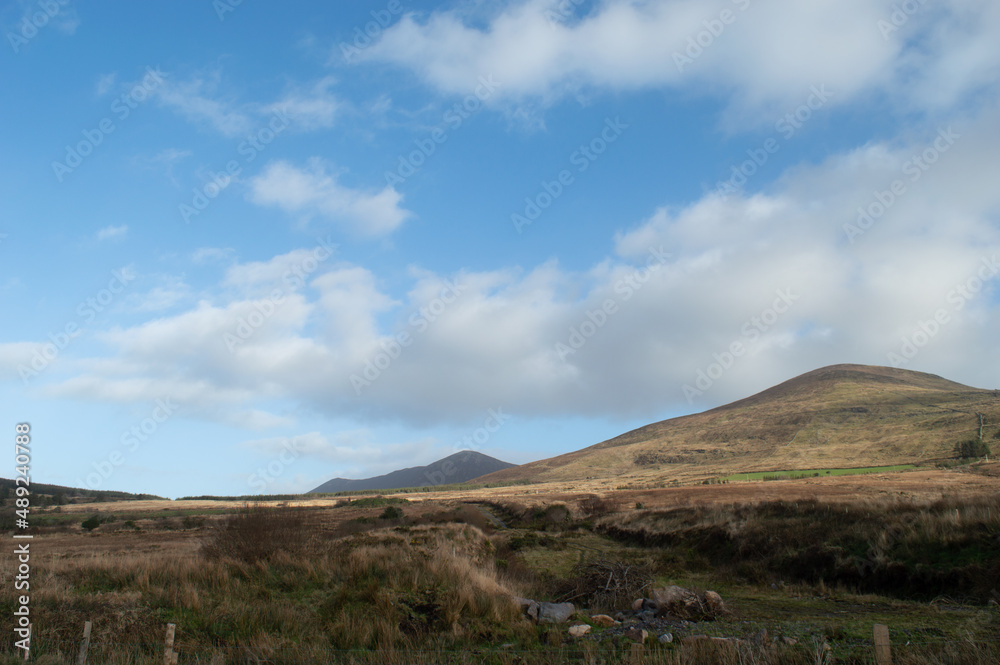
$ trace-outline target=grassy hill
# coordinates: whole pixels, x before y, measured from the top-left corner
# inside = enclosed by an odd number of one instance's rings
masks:
[[[773,470],[879,466],[922,462],[952,457],[954,444],[980,436],[980,414],[984,415],[983,437],[1000,452],[1000,393],[996,391],[973,388],[932,375],[900,369],[855,365],[836,365],[812,371],[750,397],[705,412],[655,423],[578,451],[489,474],[476,482],[532,481],[537,482],[613,477],[619,485]]]
[[[79,503],[148,500],[167,500],[162,497],[150,494],[134,494],[120,491],[100,490],[93,490],[32,482],[29,488],[32,496],[32,505],[60,505],[70,503]],[[12,479],[0,478],[0,502],[11,503],[17,487],[17,481]]]

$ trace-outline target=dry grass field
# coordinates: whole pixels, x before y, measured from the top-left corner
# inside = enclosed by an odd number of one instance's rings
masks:
[[[175,623],[180,663],[519,663],[865,663],[872,662],[871,631],[875,622],[890,626],[897,663],[1000,663],[1000,614],[990,601],[1000,600],[1000,464],[945,470],[615,491],[600,483],[538,485],[378,497],[316,498],[248,508],[237,502],[151,501],[70,505],[36,511],[41,524],[32,543],[33,660],[52,664],[73,662],[85,620],[94,622],[90,663],[161,663],[164,624]],[[715,621],[670,624],[675,641],[662,645],[653,634],[639,657],[619,631],[597,627],[585,639],[569,638],[565,626],[536,625],[520,615],[512,595],[555,601],[576,596],[577,621],[588,622],[592,611],[629,610],[629,603],[589,587],[593,567],[618,565],[643,572],[650,587],[672,584],[719,591],[732,613]],[[743,639],[703,654],[704,646],[678,644],[683,636],[695,634]],[[14,609],[11,557],[4,558],[0,604],[8,618]],[[783,640],[776,645],[754,643],[763,630]],[[89,533],[80,524],[95,514],[103,522]],[[3,651],[16,660],[9,642]]]

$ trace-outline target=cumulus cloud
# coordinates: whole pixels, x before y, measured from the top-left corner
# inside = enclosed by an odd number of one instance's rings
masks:
[[[76,377],[49,387],[57,394],[109,401],[147,400],[170,395],[220,419],[280,401],[326,416],[423,424],[466,422],[495,404],[519,416],[647,417],[728,402],[833,361],[891,365],[894,353],[910,368],[930,371],[973,385],[992,387],[1000,355],[993,341],[999,320],[996,295],[1000,277],[1000,194],[993,185],[995,156],[1000,149],[1000,112],[992,110],[971,121],[915,133],[907,142],[869,144],[788,173],[767,191],[752,195],[711,193],[684,206],[664,207],[635,224],[624,224],[604,260],[582,273],[568,272],[552,260],[527,271],[514,268],[443,275],[417,270],[406,294],[390,296],[370,269],[332,260],[272,310],[255,295],[302,257],[295,251],[265,262],[235,264],[226,274],[218,302],[203,301],[188,312],[101,334],[110,356],[93,361]],[[908,359],[901,349],[941,309],[949,320]],[[243,325],[250,333],[229,349],[224,338]],[[691,393],[701,372],[713,375]],[[727,360],[737,342],[742,352]]]
[[[990,44],[1000,25],[1000,8],[988,0],[953,0],[897,17],[898,4],[887,0],[821,0],[807,3],[785,0],[762,3],[745,0],[612,0],[595,4],[586,14],[574,3],[551,0],[524,0],[503,6],[485,19],[462,8],[432,11],[427,17],[408,13],[360,56],[362,60],[390,63],[411,70],[424,81],[445,94],[469,94],[481,75],[493,75],[503,85],[491,103],[504,99],[519,105],[536,99],[546,103],[588,88],[620,91],[653,88],[689,89],[727,93],[733,105],[744,110],[784,108],[814,85],[826,85],[839,94],[834,104],[885,92],[922,108],[952,105],[996,78],[1000,55]]]
[[[308,217],[317,216],[344,225],[360,236],[381,236],[393,232],[413,214],[400,206],[404,197],[389,185],[378,191],[353,189],[340,184],[338,173],[328,173],[329,166],[320,158],[312,158],[303,169],[283,160],[270,163],[261,174],[251,179],[251,201],[259,205],[276,206],[286,211]]]

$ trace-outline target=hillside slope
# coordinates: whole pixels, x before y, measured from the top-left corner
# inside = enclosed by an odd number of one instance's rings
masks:
[[[592,478],[613,478],[621,484],[718,475],[745,471],[886,465],[949,457],[955,443],[979,436],[979,413],[985,414],[984,438],[996,441],[1000,417],[1000,392],[968,387],[934,375],[893,368],[856,365],[836,365],[812,371],[747,398],[705,412],[654,423],[578,451],[489,474],[476,482],[557,481]]]
[[[474,451],[466,450],[452,455],[425,466],[406,468],[380,476],[364,479],[353,479],[333,478],[308,493],[331,493],[349,491],[405,488],[460,483],[486,474],[511,467],[514,465]]]

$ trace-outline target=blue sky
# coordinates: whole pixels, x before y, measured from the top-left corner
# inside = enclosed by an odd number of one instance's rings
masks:
[[[902,366],[985,388],[998,387],[998,203],[1000,6],[987,0],[937,2],[655,0],[284,3],[187,2],[81,4],[57,0],[2,5],[0,212],[0,391],[6,423],[31,422],[35,481],[165,495],[303,492],[334,476],[363,477],[432,461],[468,446],[518,464],[578,449],[643,424],[724,404],[817,367],[844,362]]]

